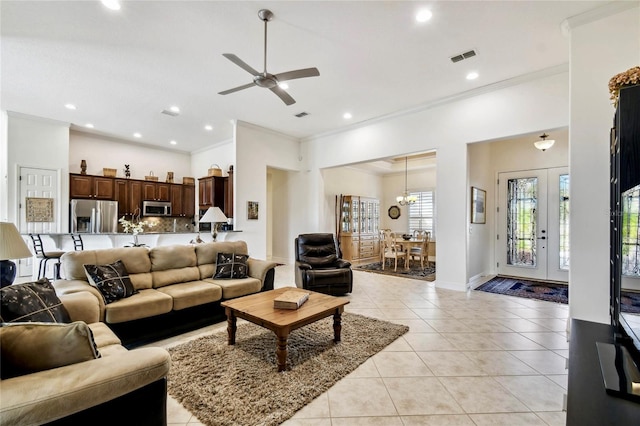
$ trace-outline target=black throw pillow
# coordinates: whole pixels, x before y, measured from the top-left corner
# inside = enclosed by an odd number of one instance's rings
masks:
[[[91,285],[95,286],[99,290],[103,297],[106,305],[137,293],[132,284],[125,266],[121,259],[112,264],[106,265],[84,265],[85,271]]]
[[[57,295],[53,287],[47,278],[43,278],[35,282],[24,283],[11,285],[0,289],[0,321],[4,323],[24,322],[70,323],[71,319],[66,309]]]
[[[217,257],[216,268],[213,278],[234,278],[232,279],[245,278],[248,276],[248,268],[247,261],[249,257],[248,255],[239,255],[231,253],[218,253]]]

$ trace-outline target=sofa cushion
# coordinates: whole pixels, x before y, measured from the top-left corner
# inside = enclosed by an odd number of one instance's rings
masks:
[[[195,245],[195,250],[197,258],[197,264],[200,271],[200,279],[211,278],[214,274],[218,252],[226,253],[245,254],[249,255],[246,243],[245,241],[226,241],[224,242],[213,242]]]
[[[145,289],[128,298],[122,299],[105,306],[105,322],[110,323],[119,323],[144,318],[150,317],[170,312],[173,306],[173,301],[171,297],[163,293],[153,289]]]
[[[208,279],[204,281],[210,282],[219,286],[222,288],[222,298],[226,300],[260,292],[263,283],[259,280],[254,278],[249,277],[242,279]]]
[[[151,263],[149,257],[149,249],[142,247],[132,247],[130,248],[114,248],[94,250],[73,251],[67,252],[61,257],[62,269],[62,273],[65,279],[70,280],[86,280],[86,275],[83,265],[88,264],[100,265],[113,263],[121,259],[130,275],[142,273],[147,273],[151,271]]]
[[[96,346],[102,355],[104,356],[102,349],[109,346],[121,345],[121,341],[118,337],[105,323],[101,322],[97,322],[89,324],[89,328],[91,329]]]
[[[153,288],[159,288],[170,285],[180,283],[194,281],[199,279],[199,269],[195,266],[189,267],[170,269],[152,272],[153,282]]]
[[[169,246],[159,246],[150,250],[149,255],[152,271],[160,271],[197,266],[197,259],[194,246],[190,245],[173,245]]]
[[[247,263],[248,255],[237,254],[233,253],[224,253],[220,252],[217,256],[216,267],[213,278],[232,278],[237,279],[246,278],[248,274],[248,268]]]
[[[71,322],[68,312],[56,294],[55,290],[47,278],[33,282],[10,285],[0,289],[0,322],[25,322],[29,321],[67,323]]]
[[[1,371],[3,379],[64,366],[94,359],[99,358],[100,354],[94,341],[91,329],[83,322],[79,321],[68,324],[46,323],[37,322],[8,324],[0,328]]]
[[[106,305],[123,298],[129,297],[137,292],[132,285],[128,272],[122,261],[119,260],[111,264],[105,265],[84,265],[84,266],[89,283],[97,288],[102,295]]]
[[[179,310],[220,300],[223,292],[221,287],[212,283],[203,281],[193,281],[191,282],[181,283],[163,287],[157,290],[172,297],[173,301],[173,310]]]

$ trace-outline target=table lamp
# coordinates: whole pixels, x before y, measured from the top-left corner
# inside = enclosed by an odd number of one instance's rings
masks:
[[[210,207],[205,213],[202,217],[199,222],[204,223],[212,223],[212,235],[213,241],[216,241],[218,229],[220,223],[226,223],[228,219],[219,207]]]
[[[0,288],[13,284],[16,274],[16,264],[9,259],[17,259],[28,258],[33,256],[14,224],[9,222],[0,222]]]

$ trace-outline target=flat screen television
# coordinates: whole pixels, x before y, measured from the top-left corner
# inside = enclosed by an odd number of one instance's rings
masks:
[[[639,213],[640,191],[640,85],[621,88],[611,134],[610,191],[610,307],[611,321],[615,334],[615,344],[597,343],[598,353],[606,390],[610,394],[640,402],[640,314],[621,311],[623,276],[637,274],[640,242],[640,217]]]

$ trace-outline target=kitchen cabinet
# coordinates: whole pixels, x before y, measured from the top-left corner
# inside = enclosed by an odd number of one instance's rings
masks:
[[[210,207],[219,207],[224,213],[229,218],[233,217],[233,185],[232,177],[220,177],[209,176],[198,179],[199,191],[199,208],[205,210]],[[232,171],[230,175],[232,176]]]
[[[183,217],[195,217],[195,185],[182,185],[183,193]]]
[[[140,214],[140,212],[142,201],[142,181],[123,179],[115,179],[114,184],[115,189],[114,192],[114,200],[118,202],[118,213],[119,217],[126,216],[130,216]]]
[[[170,184],[166,183],[159,183],[151,181],[143,181],[142,188],[143,196],[143,200],[160,201],[170,201]]]
[[[85,198],[105,200],[112,200],[114,195],[114,179],[109,177],[105,177],[75,174],[70,174],[70,185],[69,198],[72,199]]]

